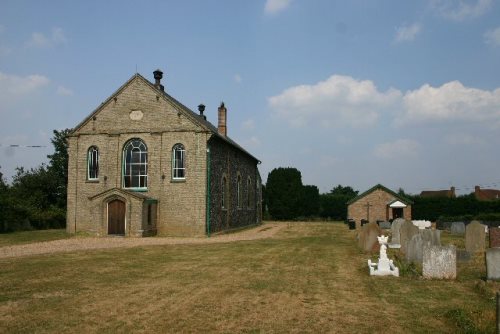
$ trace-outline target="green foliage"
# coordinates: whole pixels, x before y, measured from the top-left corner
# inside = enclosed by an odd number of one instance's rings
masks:
[[[352,197],[345,195],[334,195],[330,194],[324,194],[320,195],[320,217],[325,218],[336,220],[347,220],[347,203]]]
[[[349,199],[353,198],[357,196],[359,191],[356,190],[356,192],[352,187],[348,186],[345,186],[345,187],[339,184],[339,185],[335,187],[331,190],[329,194],[335,196],[345,196],[349,197]]]
[[[441,217],[455,217],[467,215],[475,217],[486,214],[496,213],[500,212],[500,201],[479,201],[472,195],[468,195],[455,198],[434,197],[428,198],[417,196],[411,198],[414,202],[412,209],[412,215],[414,219],[425,219],[433,221],[437,221]]]
[[[294,219],[302,214],[302,201],[303,188],[300,171],[294,168],[281,168],[281,167],[272,170],[269,174],[266,185],[266,199],[269,212],[274,219],[281,220]]]
[[[319,212],[320,206],[320,199],[319,190],[316,186],[312,185],[305,185],[302,189],[303,193],[302,194],[302,215],[309,217],[317,216]]]
[[[19,230],[61,228],[65,226],[68,165],[68,158],[66,137],[70,129],[60,131],[54,130],[54,136],[51,141],[54,146],[54,154],[47,156],[50,160],[49,164],[26,170],[22,166],[17,169],[11,186],[5,184],[0,174],[0,233]]]

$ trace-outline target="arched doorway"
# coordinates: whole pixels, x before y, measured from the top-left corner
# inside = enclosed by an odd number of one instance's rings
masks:
[[[108,234],[113,235],[125,235],[125,203],[118,199],[114,199],[108,203]]]

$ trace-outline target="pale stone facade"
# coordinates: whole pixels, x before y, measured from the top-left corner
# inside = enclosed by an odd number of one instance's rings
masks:
[[[379,184],[356,197],[348,202],[348,219],[354,219],[358,228],[361,226],[361,220],[366,220],[367,222],[388,221],[397,218],[403,218],[407,220],[411,220],[411,201],[398,195],[389,189]]]
[[[88,117],[74,129],[68,138],[69,168],[68,184],[67,229],[68,233],[85,232],[97,235],[120,234],[131,236],[163,235],[200,236],[210,233],[210,226],[222,226],[221,230],[260,222],[260,176],[257,168],[258,160],[239,146],[200,115],[193,112],[164,92],[160,84],[161,72],[155,71],[156,84],[151,83],[139,74],[135,75]],[[231,154],[238,162],[229,172],[232,180],[237,173],[251,178],[251,183],[242,183],[238,189],[242,194],[252,194],[252,206],[245,206],[244,219],[237,224],[222,224],[212,219],[220,219],[221,212],[240,212],[241,208],[230,206],[223,209],[216,196],[212,195],[212,184],[221,182],[222,169],[227,170],[226,166],[209,166],[211,151]],[[144,173],[147,186],[133,187],[125,185],[125,146],[132,140],[139,140],[147,149],[147,163],[143,163],[140,173]],[[183,160],[184,174],[182,178],[173,178],[173,147],[182,144],[185,154]],[[98,177],[89,178],[89,150],[92,146],[98,149]],[[229,193],[235,193],[236,184],[229,182]],[[115,223],[121,225],[117,232],[110,225]],[[119,208],[110,208],[110,203],[117,203]],[[227,110],[221,105],[224,116]]]

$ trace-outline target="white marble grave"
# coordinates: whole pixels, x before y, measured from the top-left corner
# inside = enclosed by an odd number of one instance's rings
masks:
[[[431,227],[431,222],[427,220],[412,220],[412,223],[420,229],[422,230]]]
[[[383,235],[377,238],[380,245],[380,255],[378,263],[372,262],[369,258],[368,263],[370,275],[381,276],[386,276],[391,275],[399,277],[399,269],[393,264],[393,260],[391,260],[387,257],[387,253],[386,251],[387,247],[387,243],[388,237]]]

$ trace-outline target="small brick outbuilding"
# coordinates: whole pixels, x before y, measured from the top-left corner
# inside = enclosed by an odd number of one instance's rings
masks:
[[[378,184],[347,202],[348,208],[348,218],[356,221],[357,228],[361,226],[361,220],[365,220],[369,222],[383,221],[387,221],[398,218],[403,218],[411,221],[411,209],[412,201],[400,195],[380,184]]]

